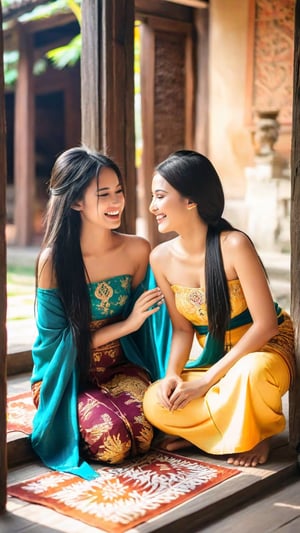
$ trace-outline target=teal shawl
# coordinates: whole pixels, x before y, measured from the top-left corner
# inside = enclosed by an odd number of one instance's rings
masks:
[[[42,381],[39,406],[33,421],[33,429],[30,438],[33,449],[41,459],[45,465],[52,469],[77,475],[86,479],[92,479],[98,476],[91,466],[80,458],[79,451],[79,432],[77,412],[78,377],[76,364],[77,356],[76,349],[69,324],[66,318],[61,300],[56,289],[37,289],[37,321],[38,335],[32,350],[32,354],[34,366],[31,383]],[[162,306],[160,310],[150,317],[136,333],[121,338],[121,343],[128,360],[146,369],[153,380],[163,376],[167,365],[167,358],[172,332],[171,324],[166,310],[166,306]],[[144,281],[134,292],[128,303],[125,311],[124,318],[129,314],[138,296],[145,290],[156,286],[153,274],[149,267]]]
[[[209,333],[207,325],[201,326],[193,325],[194,329],[201,335],[206,335],[205,344],[201,353],[197,358],[189,361],[185,366],[185,368],[193,368],[210,366],[214,364],[224,356],[224,345]],[[253,323],[249,310],[247,309],[231,319],[227,330],[231,330],[244,325]],[[274,305],[277,316],[278,324],[279,324],[283,321],[282,310],[275,301]]]

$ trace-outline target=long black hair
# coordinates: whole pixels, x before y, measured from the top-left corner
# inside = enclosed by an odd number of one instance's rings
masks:
[[[86,379],[90,362],[91,336],[90,330],[91,312],[87,283],[87,276],[80,245],[81,219],[80,212],[73,209],[72,206],[83,197],[86,189],[94,178],[98,178],[100,171],[104,168],[110,168],[115,172],[122,186],[123,182],[122,176],[118,167],[111,159],[104,155],[83,146],[69,149],[61,154],[56,160],[52,170],[49,187],[50,195],[45,218],[46,228],[41,250],[50,247],[53,267],[53,273],[56,279],[57,287],[68,320],[71,328],[77,351],[77,357],[79,368],[79,374],[82,381]]]
[[[210,333],[218,340],[224,344],[225,333],[229,323],[231,311],[228,287],[220,245],[220,236],[221,232],[235,229],[229,222],[222,217],[225,202],[223,188],[218,173],[210,161],[203,155],[197,152],[189,150],[181,150],[172,154],[156,167],[156,171],[173,187],[184,197],[196,203],[199,216],[208,225],[206,241],[205,272],[206,298],[208,318],[208,325]]]

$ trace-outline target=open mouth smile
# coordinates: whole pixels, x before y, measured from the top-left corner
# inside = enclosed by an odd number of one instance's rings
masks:
[[[166,215],[160,214],[161,215],[157,215],[156,218],[157,223],[160,224],[166,217]]]
[[[106,216],[115,217],[119,217],[120,213],[119,210],[113,210],[115,211],[110,211],[105,213]]]

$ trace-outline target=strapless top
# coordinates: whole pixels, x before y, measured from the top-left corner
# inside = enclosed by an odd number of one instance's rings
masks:
[[[116,316],[121,315],[127,303],[131,293],[131,288],[132,276],[128,274],[124,274],[105,279],[98,282],[93,282],[88,284],[88,288],[90,297],[92,314],[92,320],[101,320],[107,318],[112,318]]]
[[[194,325],[207,325],[208,321],[205,291],[203,288],[192,288],[183,286],[178,284],[171,285],[171,287],[175,295],[175,302],[178,312],[182,315]],[[247,304],[245,298],[239,279],[228,280],[229,293],[231,309],[231,318],[233,318],[247,309]]]

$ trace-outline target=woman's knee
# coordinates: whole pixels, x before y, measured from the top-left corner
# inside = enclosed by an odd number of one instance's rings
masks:
[[[233,373],[239,376],[244,380],[247,380],[249,385],[253,388],[258,387],[265,383],[278,387],[281,393],[284,394],[288,389],[290,380],[289,371],[286,364],[278,354],[266,352],[253,352],[242,357],[227,374]]]
[[[122,421],[117,418],[111,419],[111,415],[105,423],[94,423],[92,426],[80,425],[80,432],[83,443],[83,449],[88,456],[94,460],[114,464],[120,463],[129,456],[131,447],[131,438]]]
[[[159,404],[157,398],[157,390],[158,382],[155,382],[149,386],[145,393],[143,401],[143,408],[146,419],[152,423],[153,423],[153,415],[157,412],[158,407],[159,409]],[[157,416],[154,416],[155,420]]]

